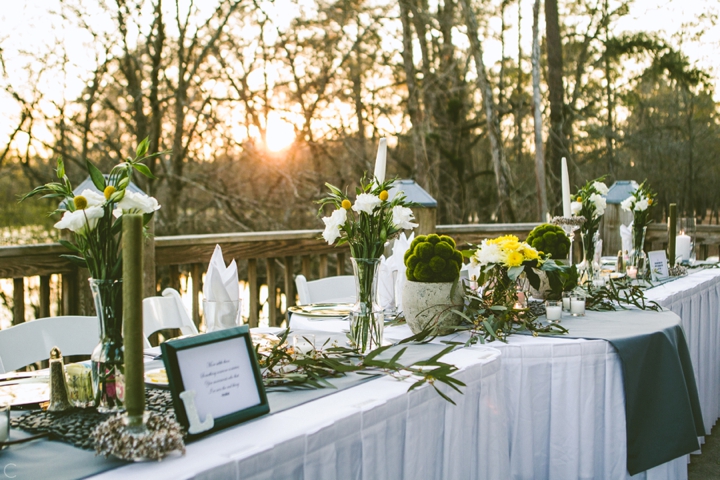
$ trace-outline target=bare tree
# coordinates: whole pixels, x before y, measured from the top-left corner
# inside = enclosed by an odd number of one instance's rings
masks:
[[[540,55],[539,32],[539,8],[540,0],[534,0],[533,15],[532,70],[533,104],[534,131],[535,149],[535,167],[538,207],[538,212],[540,221],[545,221],[549,212],[546,188],[545,163],[543,144],[542,107],[542,100],[540,88]]]

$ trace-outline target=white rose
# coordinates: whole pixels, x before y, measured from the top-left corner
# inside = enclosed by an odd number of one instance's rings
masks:
[[[355,203],[352,207],[353,210],[358,213],[364,212],[368,214],[368,215],[372,215],[374,209],[382,203],[378,196],[365,193],[363,193],[357,196]]]
[[[634,196],[631,196],[621,202],[621,208],[626,211],[632,211],[634,206],[634,202],[635,200]]]
[[[604,183],[600,182],[594,182],[593,184],[593,188],[601,195],[605,195],[608,193],[609,189]]]
[[[604,214],[606,207],[606,199],[598,194],[590,194],[589,200],[593,203],[595,207],[594,218],[600,217]]]
[[[92,231],[97,225],[99,219],[103,217],[104,213],[102,206],[94,206],[81,210],[77,210],[72,212],[66,211],[60,221],[55,224],[55,228],[62,229],[67,229],[79,234],[84,235],[87,230]]]
[[[411,209],[403,206],[398,205],[394,206],[392,210],[393,222],[398,228],[405,229],[413,229],[419,225],[411,222],[414,220],[414,215]]]
[[[582,208],[582,203],[580,202],[572,202],[571,205],[571,214],[574,215],[578,215],[580,212]]]
[[[505,256],[500,246],[496,244],[488,244],[485,239],[475,253],[473,257],[474,261],[481,265],[485,265],[504,262]]]
[[[644,211],[648,208],[649,204],[648,198],[644,197],[635,204],[634,209],[636,211]]]
[[[160,208],[160,206],[155,198],[141,193],[136,193],[126,190],[122,199],[118,203],[118,208],[122,210],[125,213],[141,213],[145,214],[154,212]]]
[[[99,206],[104,205],[105,201],[104,195],[102,195],[94,191],[89,189],[85,189],[80,195],[84,197],[87,201],[87,207]]]
[[[324,217],[322,219],[326,226],[322,235],[328,244],[332,244],[341,236],[340,227],[346,222],[347,212],[344,208],[336,209],[329,217]]]

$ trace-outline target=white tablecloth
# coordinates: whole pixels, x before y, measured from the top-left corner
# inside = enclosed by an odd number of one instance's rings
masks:
[[[408,384],[384,377],[287,411],[232,428],[188,446],[188,456],[155,464],[137,464],[107,472],[99,478],[123,478],[135,474],[150,478],[302,478],[523,479],[629,479],[626,469],[625,413],[621,363],[616,350],[606,341],[512,336],[508,345],[493,342],[495,349],[476,347],[452,352],[447,358],[463,368],[457,376],[468,384],[463,394],[451,396],[459,405],[453,408],[428,388],[406,393]],[[682,319],[696,374],[705,425],[708,432],[720,413],[720,269],[700,272],[649,291],[647,296],[677,313]],[[635,479],[664,480],[687,479],[687,459],[686,455],[631,478]],[[294,316],[291,328],[339,331],[347,328],[347,322],[336,320],[315,320]],[[386,329],[386,337],[398,339],[410,335],[406,326]]]
[[[188,445],[186,457],[167,459],[163,462],[134,464],[106,472],[95,477],[104,479],[150,478],[154,480],[187,478],[296,479],[404,479],[414,480],[426,478],[467,479],[503,479],[509,476],[508,430],[502,397],[499,351],[488,347],[478,347],[453,352],[443,358],[461,368],[456,377],[467,384],[463,395],[449,392],[457,406],[447,403],[430,386],[407,392],[412,382],[383,377],[294,408],[231,428]]]

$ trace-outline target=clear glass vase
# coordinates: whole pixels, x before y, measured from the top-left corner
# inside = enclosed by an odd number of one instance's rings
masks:
[[[596,252],[599,239],[599,233],[596,229],[589,231],[582,231],[581,235],[583,251],[583,260],[580,266],[581,276],[584,274],[587,280],[592,281],[599,272],[600,267],[599,263],[596,259]]]
[[[364,354],[382,345],[384,322],[384,311],[377,301],[378,273],[381,259],[373,258],[351,258],[354,274],[356,290],[356,302],[349,316],[350,322],[350,338],[353,345],[360,353]]]
[[[632,251],[630,255],[630,265],[631,265],[637,268],[637,278],[644,278],[647,265],[647,258],[644,250],[644,246],[647,228],[647,226],[636,228],[633,225],[632,236]]]
[[[122,332],[123,296],[123,287],[122,280],[98,280],[90,278],[90,285],[100,325],[100,342],[91,355],[93,388],[96,408],[102,413],[118,412],[124,410],[124,352]]]

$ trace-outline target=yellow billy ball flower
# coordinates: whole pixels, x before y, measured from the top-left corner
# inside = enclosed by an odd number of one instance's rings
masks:
[[[104,190],[104,196],[106,200],[109,200],[111,196],[115,193],[116,189],[114,186],[110,185],[108,185]]]
[[[653,199],[649,198],[648,199],[648,204],[649,206],[653,204]]]
[[[382,201],[387,201],[389,197],[388,191],[386,190],[382,190],[379,195],[379,199]]]
[[[523,254],[517,251],[513,251],[509,253],[508,252],[507,261],[507,266],[512,267],[520,266],[523,262],[524,258]]]
[[[344,199],[341,204],[342,208],[349,210],[352,206],[350,200],[346,199]]]
[[[88,201],[87,200],[84,196],[80,195],[74,197],[73,201],[76,208],[76,209],[81,210],[85,209],[88,205]]]
[[[576,200],[577,202],[582,203],[582,197],[578,196]]]

